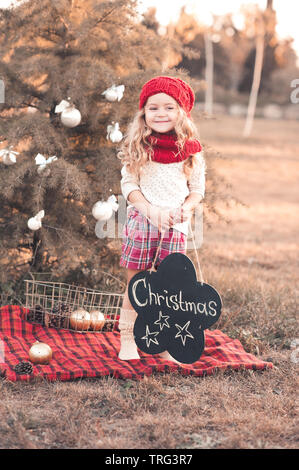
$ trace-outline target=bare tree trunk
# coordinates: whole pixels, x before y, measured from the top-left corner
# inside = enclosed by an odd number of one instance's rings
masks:
[[[248,137],[251,133],[256,108],[257,98],[261,80],[261,76],[263,63],[264,49],[264,34],[258,34],[256,41],[256,55],[255,59],[254,72],[252,86],[250,94],[248,107],[247,112],[247,116],[244,128],[243,135],[244,137]]]
[[[205,55],[206,59],[205,76],[206,85],[205,100],[205,112],[211,115],[213,110],[213,72],[214,66],[213,49],[213,45],[208,33],[204,33],[205,47]]]

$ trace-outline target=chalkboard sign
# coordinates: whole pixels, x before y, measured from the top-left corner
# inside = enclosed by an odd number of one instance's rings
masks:
[[[134,336],[137,346],[143,351],[149,354],[157,354],[167,350],[173,358],[182,363],[193,363],[199,359],[204,349],[204,330],[214,324],[220,316],[222,304],[220,296],[212,286],[197,281],[196,271],[192,262],[186,255],[179,253],[174,253],[167,256],[160,264],[156,272],[143,271],[135,275],[129,283],[128,293],[131,304],[138,314],[134,326]]]

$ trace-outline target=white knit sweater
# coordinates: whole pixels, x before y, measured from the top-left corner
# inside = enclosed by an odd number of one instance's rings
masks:
[[[205,175],[206,167],[203,155],[203,151],[196,154],[197,164],[194,169],[191,176],[188,181],[183,169],[184,161],[167,164],[150,161],[145,164],[139,178],[137,178],[128,171],[124,165],[121,171],[122,178],[121,181],[121,187],[123,195],[127,201],[130,193],[134,190],[140,190],[145,198],[152,204],[160,207],[164,209],[170,209],[179,208],[184,202],[187,196],[191,193],[197,193],[204,197],[205,191]],[[184,222],[175,224],[173,228],[188,235],[188,230],[189,220]],[[130,203],[128,208],[133,206]]]

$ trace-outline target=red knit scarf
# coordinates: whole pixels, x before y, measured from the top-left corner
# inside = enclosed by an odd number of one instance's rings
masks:
[[[166,164],[178,162],[186,160],[189,156],[201,151],[202,147],[198,140],[187,140],[185,143],[182,151],[179,151],[176,134],[173,133],[169,134],[156,133],[152,133],[148,138],[149,143],[152,145],[154,151],[152,157],[152,161]]]

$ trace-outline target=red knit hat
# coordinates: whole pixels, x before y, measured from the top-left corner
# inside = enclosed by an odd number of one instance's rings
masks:
[[[139,109],[142,109],[146,102],[149,97],[159,93],[164,93],[169,95],[175,99],[179,104],[186,112],[189,117],[194,104],[195,98],[194,93],[192,89],[187,83],[182,80],[178,78],[165,76],[159,76],[150,80],[143,85],[140,95],[139,102]]]

